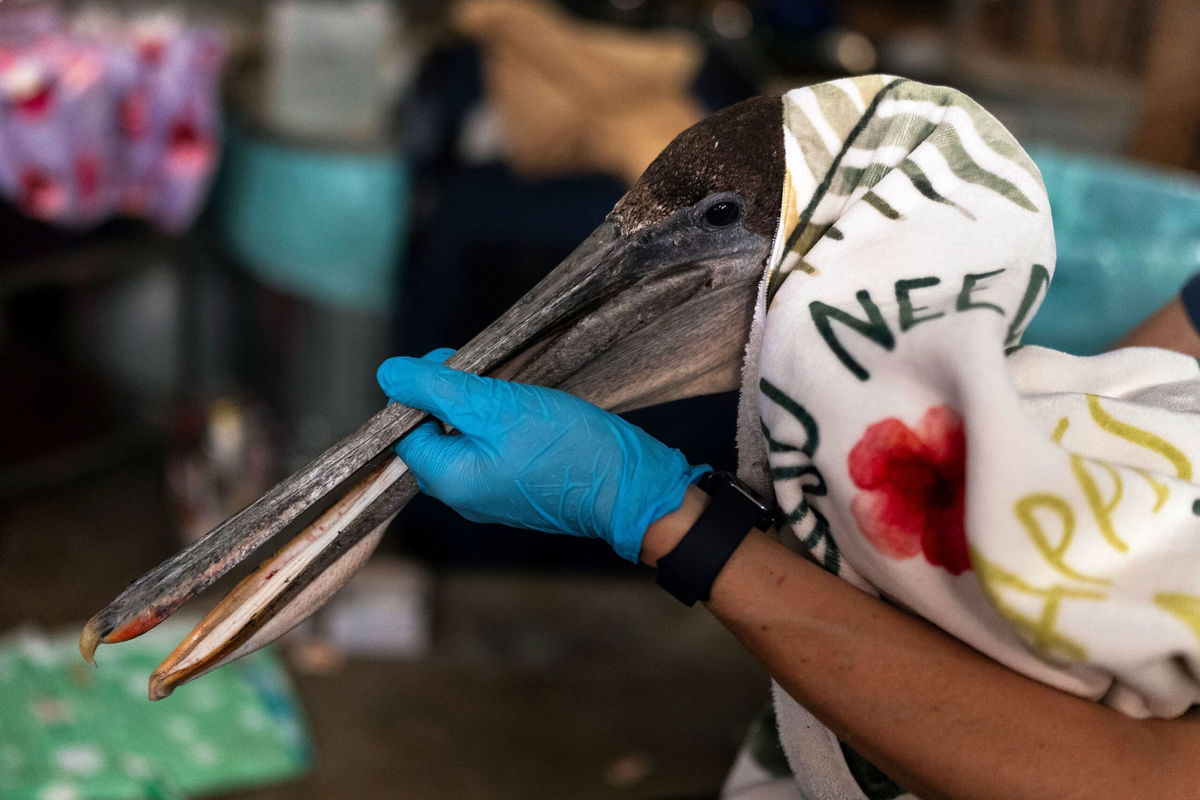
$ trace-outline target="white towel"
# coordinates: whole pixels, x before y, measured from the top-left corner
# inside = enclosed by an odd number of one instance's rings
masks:
[[[780,224],[746,358],[739,439],[742,476],[773,491],[800,542],[830,571],[919,615],[1012,669],[1067,692],[1100,701],[1133,716],[1175,717],[1200,701],[1200,490],[1193,473],[1200,465],[1200,367],[1192,358],[1156,349],[1135,349],[1085,359],[1030,346],[1013,351],[1048,286],[1055,259],[1050,210],[1038,170],[1007,131],[969,98],[954,90],[883,76],[865,76],[792,91],[783,97],[787,169]],[[803,785],[813,798],[856,797],[824,781]],[[784,743],[795,768],[802,761],[783,721]],[[778,712],[782,721],[800,714],[783,695]]]

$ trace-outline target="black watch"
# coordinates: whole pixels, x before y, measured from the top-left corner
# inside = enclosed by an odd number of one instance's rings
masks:
[[[751,488],[730,472],[716,471],[705,474],[696,485],[711,496],[711,502],[673,550],[658,560],[657,583],[686,605],[691,606],[697,601],[708,601],[713,583],[723,567],[752,528],[767,530],[778,522],[778,511]]]

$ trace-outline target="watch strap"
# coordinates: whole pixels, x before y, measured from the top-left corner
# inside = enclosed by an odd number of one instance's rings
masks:
[[[711,496],[711,502],[673,550],[658,560],[657,583],[686,605],[691,606],[698,600],[705,602],[710,599],[712,586],[723,567],[753,527],[769,527],[771,514],[765,503],[755,501],[743,491],[729,484],[737,479],[727,473],[708,473],[697,484]]]

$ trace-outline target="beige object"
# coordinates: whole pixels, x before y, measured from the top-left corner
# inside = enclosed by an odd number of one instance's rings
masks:
[[[452,18],[455,29],[481,44],[487,93],[498,108],[505,127],[508,159],[515,170],[528,176],[545,176],[594,171],[607,172],[632,183],[675,135],[704,116],[704,111],[690,95],[689,87],[704,57],[701,46],[687,34],[668,32],[640,33],[574,20],[549,3],[536,0],[464,0],[455,6]]]

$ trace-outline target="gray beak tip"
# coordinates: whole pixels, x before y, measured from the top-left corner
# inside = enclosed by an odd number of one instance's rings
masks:
[[[82,658],[93,667],[97,666],[95,659],[95,652],[104,637],[100,627],[94,618],[85,625],[81,632],[79,640],[79,648]]]
[[[173,693],[175,686],[158,675],[153,675],[148,686],[148,699],[151,701],[156,701],[167,698]]]

